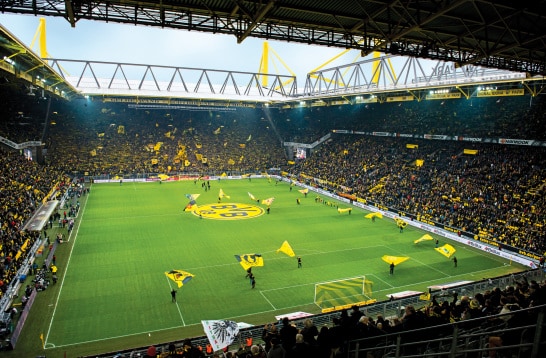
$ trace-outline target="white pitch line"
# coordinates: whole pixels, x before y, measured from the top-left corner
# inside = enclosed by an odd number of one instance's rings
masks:
[[[60,297],[62,291],[65,278],[68,271],[68,267],[70,263],[73,250],[75,246],[77,238],[77,233],[74,237],[74,241],[72,244],[65,269],[59,284],[60,286],[55,302],[52,315],[48,327],[44,342],[48,343],[47,342],[51,329]],[[80,209],[81,213],[81,218],[79,222],[83,221],[83,215],[89,198],[88,197],[82,209]],[[87,194],[88,196],[91,194]],[[79,231],[79,224],[78,229]]]
[[[273,310],[277,310],[275,306],[272,304],[270,300],[269,301],[265,295],[264,295],[262,291],[260,291],[260,293],[265,300],[269,303]]]
[[[447,277],[451,277],[451,275],[446,273],[431,266],[422,262],[419,260],[415,259],[415,258],[410,256],[411,259],[415,261],[424,266],[431,268],[431,269],[436,271],[446,276]],[[404,253],[400,251],[396,250],[393,251],[395,251],[402,255],[404,255]]]
[[[316,255],[330,254],[338,252],[349,251],[363,249],[367,249],[371,247],[383,247],[386,245],[376,245],[372,246],[368,246],[349,249],[337,250],[333,251],[321,252],[306,254],[307,256]],[[225,263],[213,265],[209,265],[203,266],[186,268],[190,271],[202,269],[207,269],[217,267],[231,266],[240,264],[237,262],[228,262],[230,263]],[[280,257],[267,258],[268,262],[270,261],[283,260],[289,260],[292,258],[285,256],[278,256]],[[264,253],[273,252],[277,250],[272,251],[264,251]],[[298,286],[293,286],[296,287]]]
[[[100,339],[91,340],[74,343],[71,343],[63,345],[57,345],[49,344],[50,347],[46,347],[45,349],[59,348],[68,347],[84,344],[100,342],[129,337],[143,335],[150,333],[162,332],[163,331],[180,328],[180,326],[174,326],[172,327],[168,327],[160,329],[139,332],[131,334],[116,336]],[[199,322],[192,325],[198,325],[202,324]]]
[[[504,264],[506,260],[505,258],[499,257],[495,255],[488,255],[484,252],[480,250],[469,247],[465,245],[461,247],[463,248],[462,249],[469,251],[472,251],[475,255],[476,253],[479,254],[481,256],[486,257],[489,259],[493,259],[493,260]]]
[[[393,287],[394,288],[400,289],[402,288],[414,286],[438,281],[440,279],[432,279],[434,280],[421,281],[421,282],[405,285]],[[471,274],[473,274],[482,272],[486,272],[494,270],[496,270],[496,268],[490,268],[492,269],[488,269],[476,271]],[[449,277],[451,278],[455,278],[459,276],[463,276],[468,275],[465,273],[461,273],[463,274],[455,275],[450,275]],[[374,291],[374,293],[388,291],[388,289],[384,289],[380,290]]]
[[[175,303],[177,307],[183,326],[186,326],[185,321],[182,314],[180,307],[177,301],[175,301]],[[168,284],[170,290],[172,291],[173,288],[172,288],[168,277],[166,277]]]
[[[51,346],[55,348],[60,348],[78,345],[81,344],[93,343],[134,336],[145,334],[151,332],[160,332],[169,330],[179,328],[178,326],[174,327],[169,327],[155,330],[119,336],[87,341],[64,345],[56,346],[50,343]],[[279,308],[274,308],[270,310],[255,312],[249,315],[256,315],[268,313],[273,312],[280,310],[296,309],[301,307],[305,305],[313,305],[315,302],[310,302],[306,304],[300,304],[292,306],[283,307]],[[395,288],[403,288],[427,283],[437,281],[438,279],[433,280],[429,280],[407,285],[392,287]],[[236,319],[241,320],[241,317],[247,317],[245,316],[231,316],[229,317],[220,318],[220,319],[231,320]],[[196,322],[188,325],[185,327],[189,327],[202,324],[200,322]],[[374,293],[384,292],[388,292],[388,289],[375,291]],[[476,273],[482,272],[486,272],[495,269],[490,269],[486,270],[476,271]],[[466,274],[459,274],[451,277],[463,276]],[[374,276],[374,274],[369,274],[368,276]],[[259,291],[263,295],[264,291]],[[295,287],[294,285],[289,287]],[[51,349],[46,347],[45,349]],[[273,305],[270,306],[274,307]]]
[[[115,221],[133,219],[142,219],[158,217],[179,216],[180,216],[180,213],[171,213],[169,214],[159,214],[151,215],[131,216],[112,216],[90,220],[86,220],[89,221],[93,222],[102,221],[108,221],[113,220]]]
[[[374,274],[370,274],[369,276],[374,277],[380,281],[381,281],[391,287],[393,288],[396,286],[394,286],[388,282],[382,279],[378,276]],[[367,274],[366,276],[368,276]]]

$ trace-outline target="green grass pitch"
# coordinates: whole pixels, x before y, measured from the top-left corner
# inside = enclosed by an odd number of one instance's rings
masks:
[[[479,280],[525,269],[502,259],[450,241],[457,250],[458,266],[434,250],[434,241],[412,242],[426,233],[409,226],[401,234],[393,221],[385,218],[373,221],[364,217],[367,212],[354,208],[351,214],[338,212],[336,207],[318,203],[312,191],[305,197],[295,186],[291,191],[288,184],[265,179],[211,181],[211,189],[205,192],[200,182],[128,183],[94,184],[88,197],[82,198],[82,208],[70,241],[59,248],[59,282],[50,290],[40,293],[15,353],[43,353],[68,352],[68,357],[182,339],[203,334],[201,320],[226,319],[260,325],[274,320],[275,315],[298,311],[317,313],[321,310],[314,303],[314,284],[364,275],[373,284],[371,298],[384,301],[389,294],[407,290],[426,291],[428,286],[462,280]],[[220,208],[231,203],[254,206],[265,209],[264,205],[250,199],[248,191],[258,199],[275,198],[270,211],[255,217],[245,217],[246,211],[231,211],[220,220],[182,211],[188,202],[185,194],[201,194],[196,203],[201,207],[207,204]],[[243,269],[233,255],[261,253],[265,265],[253,269],[256,279],[256,288],[252,289]],[[173,269],[184,270],[195,276],[179,289],[164,273]],[[380,259],[384,255],[411,257],[396,267],[394,275],[389,275],[389,265]],[[302,257],[303,268],[298,269],[296,258],[277,252],[284,240],[288,241],[297,255]],[[172,304],[170,290],[177,288],[177,302]],[[219,188],[229,197],[218,204]],[[38,337],[44,333],[45,352]],[[249,212],[253,215],[260,210],[253,208]]]

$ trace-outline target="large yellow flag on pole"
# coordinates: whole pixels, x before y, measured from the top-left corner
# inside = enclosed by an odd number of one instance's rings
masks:
[[[407,226],[407,222],[400,218],[394,218],[394,220],[399,228],[403,228]]]
[[[434,249],[437,251],[448,258],[450,258],[456,251],[456,249],[452,246],[448,244],[446,244],[442,246]]]
[[[263,258],[261,254],[245,254],[241,255],[234,255],[236,259],[246,271],[248,268],[258,266],[264,266],[264,262]]]
[[[164,273],[170,279],[176,283],[179,288],[181,287],[189,281],[194,277],[194,275],[188,272],[180,270],[172,270]]]
[[[218,196],[221,200],[221,198],[225,198],[224,197],[229,199],[230,197],[231,196],[226,195],[222,189],[219,189],[219,193]]]
[[[428,241],[433,240],[433,237],[428,234],[426,234],[424,235],[418,239],[413,242],[416,244],[423,241]]]
[[[270,198],[265,199],[260,202],[264,205],[270,206],[274,200],[276,198],[272,197]]]
[[[281,252],[291,257],[294,257],[295,255],[295,254],[291,246],[288,242],[289,241],[284,241],[280,248],[277,251],[277,253]]]
[[[394,263],[395,266],[409,259],[409,257],[399,257],[387,255],[383,255],[385,256],[382,256],[382,260],[389,264]]]

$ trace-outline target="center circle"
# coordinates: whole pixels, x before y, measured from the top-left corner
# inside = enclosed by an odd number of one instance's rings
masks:
[[[191,212],[197,216],[208,219],[227,220],[235,220],[255,218],[260,216],[264,213],[264,209],[258,206],[246,204],[234,203],[221,203],[219,204],[208,204],[199,206]]]

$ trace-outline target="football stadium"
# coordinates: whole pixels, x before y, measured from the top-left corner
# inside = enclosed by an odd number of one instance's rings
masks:
[[[351,49],[363,52],[359,62],[309,72],[304,89],[295,86],[295,77],[260,71],[256,73],[174,67],[53,59],[38,55],[1,25],[0,108],[2,230],[0,234],[0,349],[5,357],[286,357],[290,358],[477,357],[543,357],[546,353],[546,281],[544,267],[546,251],[546,121],[544,32],[540,8],[475,1],[408,4],[369,1],[332,5],[325,1],[255,2],[251,1],[155,2],[67,2],[60,4],[39,1],[5,5],[3,12],[65,17],[74,27],[77,19],[150,25],[149,18],[157,18],[153,26],[229,34],[236,14],[247,31],[234,33],[241,42],[247,36]],[[182,11],[189,20],[177,19]]]

